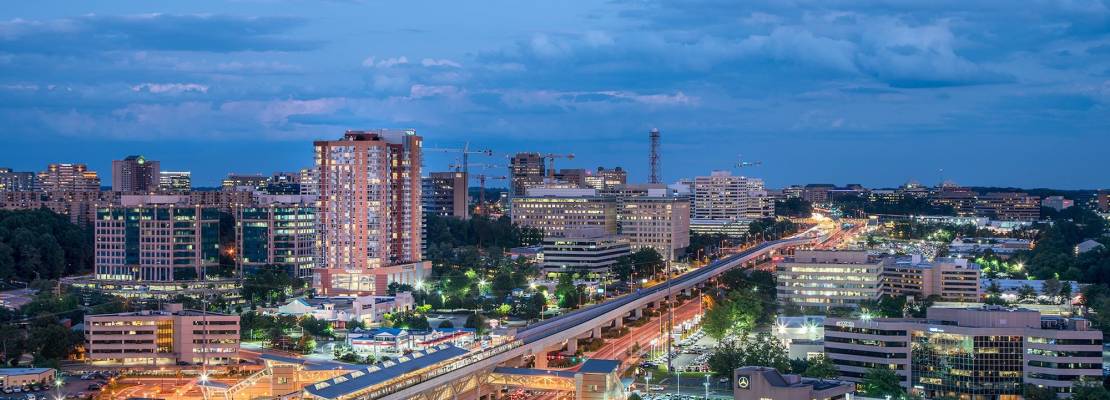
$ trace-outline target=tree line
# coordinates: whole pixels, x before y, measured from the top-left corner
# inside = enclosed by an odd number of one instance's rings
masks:
[[[45,209],[36,210],[0,210],[0,280],[29,282],[35,279],[56,279],[61,277],[90,272],[93,268],[93,239],[91,230],[72,224],[67,217]]]

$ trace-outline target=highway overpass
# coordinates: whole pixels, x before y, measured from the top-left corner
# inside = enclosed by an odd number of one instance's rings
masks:
[[[393,390],[388,394],[358,398],[398,400],[409,399],[447,400],[468,392],[485,383],[480,378],[499,365],[531,355],[536,356],[537,363],[546,362],[546,351],[561,348],[565,342],[570,346],[580,337],[599,334],[601,327],[612,325],[621,326],[626,315],[639,313],[650,304],[662,302],[667,296],[669,291],[675,294],[683,290],[692,288],[728,270],[738,267],[779,250],[796,246],[813,244],[822,240],[813,232],[807,232],[794,237],[763,243],[672,279],[670,284],[662,284],[639,290],[611,300],[534,324],[517,331],[512,345],[502,351],[479,358],[470,358],[451,368],[442,368],[442,373],[406,387]]]

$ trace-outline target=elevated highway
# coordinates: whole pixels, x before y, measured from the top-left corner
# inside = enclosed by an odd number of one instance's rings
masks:
[[[813,244],[822,241],[814,232],[807,232],[793,237],[763,243],[712,263],[706,266],[674,278],[670,282],[639,290],[611,300],[528,326],[516,332],[514,345],[502,352],[473,360],[463,368],[453,368],[441,374],[383,396],[367,398],[397,400],[410,399],[445,400],[454,398],[484,383],[473,381],[475,377],[484,375],[499,365],[531,355],[537,357],[537,365],[550,349],[561,347],[565,342],[570,347],[579,338],[592,334],[599,335],[602,327],[612,325],[621,326],[624,317],[630,314],[637,315],[651,304],[657,304],[665,300],[669,294],[677,294],[681,291],[695,287],[724,272],[786,248]]]

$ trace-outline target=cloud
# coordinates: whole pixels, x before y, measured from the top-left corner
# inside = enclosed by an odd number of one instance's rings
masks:
[[[144,83],[130,87],[133,92],[141,92],[145,91],[150,93],[159,94],[167,93],[168,94],[176,94],[188,92],[194,92],[207,93],[209,88],[208,86],[195,83]]]
[[[186,15],[152,14],[117,16],[91,14],[79,17],[50,20],[32,20],[16,19],[0,22],[0,52],[16,53],[82,54],[99,51],[126,50],[195,51],[223,53],[249,51],[306,51],[318,48],[322,43],[289,35],[290,31],[305,24],[306,20],[292,17],[245,17],[225,15]]]
[[[447,59],[441,59],[425,58],[421,61],[421,65],[428,67],[443,67],[458,68],[462,68],[462,65],[460,63]]]
[[[371,56],[363,60],[362,65],[365,67],[388,68],[409,64],[408,58],[404,56],[389,58],[381,60],[377,60],[372,56]]]

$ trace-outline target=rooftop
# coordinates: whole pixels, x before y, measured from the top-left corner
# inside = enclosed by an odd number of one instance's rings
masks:
[[[305,387],[305,391],[315,396],[330,399],[334,399],[353,394],[409,373],[467,354],[468,350],[445,344],[403,356],[394,361],[389,361],[372,365],[347,374]]]
[[[31,374],[39,374],[54,370],[51,368],[0,368],[0,376],[28,375]]]

